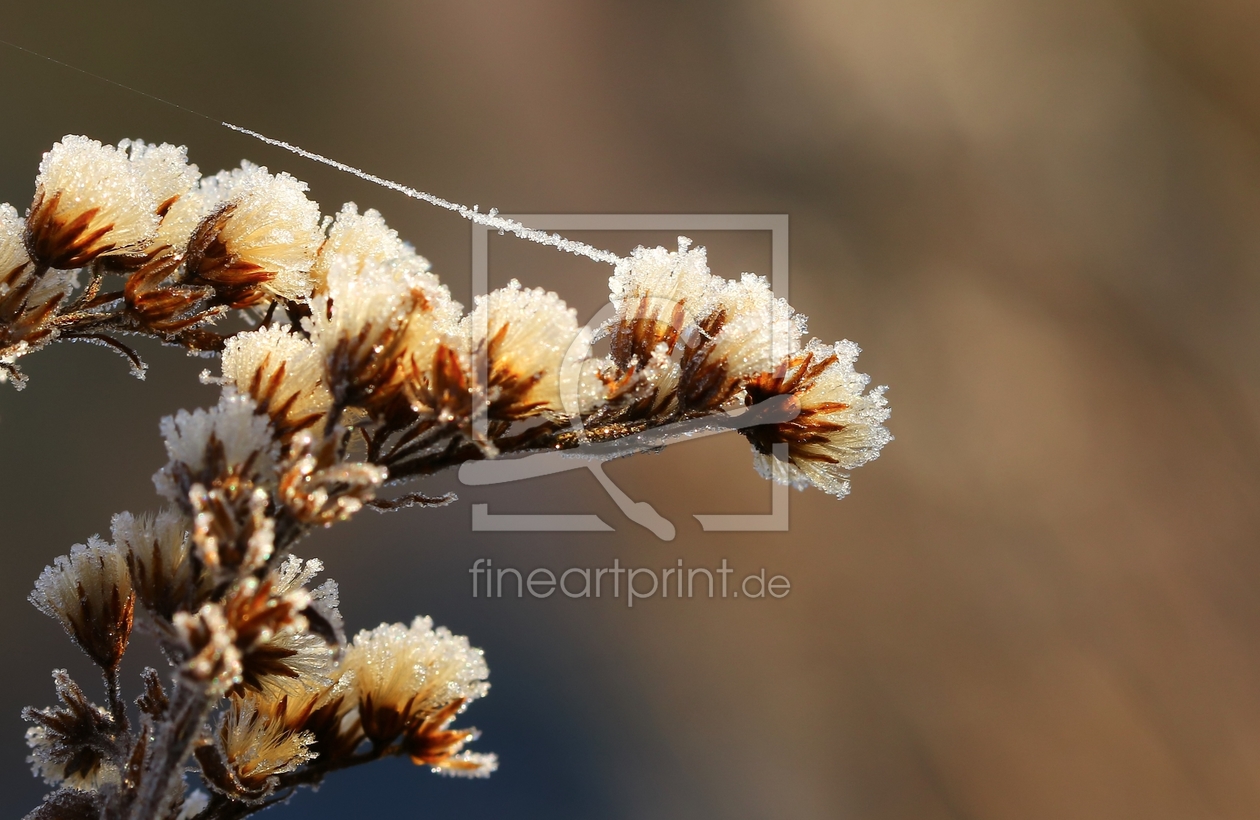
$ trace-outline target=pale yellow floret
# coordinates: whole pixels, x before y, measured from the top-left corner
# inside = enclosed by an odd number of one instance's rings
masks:
[[[310,271],[324,237],[318,205],[305,196],[309,186],[286,173],[272,174],[265,168],[246,162],[238,169],[204,180],[200,192],[204,208],[208,213],[218,207],[231,207],[231,212],[219,232],[218,241],[245,266],[252,266],[270,272],[273,276],[262,286],[274,295],[291,300],[300,300],[309,296],[311,291]]]
[[[383,624],[375,629],[360,631],[344,655],[342,667],[355,673],[355,685],[361,697],[368,694],[380,707],[404,709],[410,704],[412,712],[433,711],[461,698],[470,700],[483,696],[488,689],[488,669],[481,651],[470,646],[467,638],[451,634],[444,626],[435,630],[429,617],[417,617],[409,627],[399,624]]]
[[[561,373],[565,372],[564,386],[571,391],[578,375],[569,368],[584,358],[589,342],[578,326],[575,311],[567,306],[556,294],[539,288],[525,290],[517,280],[512,280],[508,285],[476,299],[474,310],[463,320],[462,328],[476,356],[487,356],[491,387],[490,400],[495,401],[495,373],[511,374],[518,380],[538,379],[521,399],[520,403],[542,403],[538,412],[563,413],[566,402],[561,393]]]
[[[223,383],[233,386],[240,393],[249,395],[270,415],[277,420],[293,421],[313,415],[323,415],[332,400],[323,382],[323,369],[321,357],[309,340],[285,326],[274,325],[268,328],[238,334],[227,341],[221,360]],[[283,407],[283,418],[277,417]]]
[[[56,199],[47,217],[67,225],[95,210],[88,223],[88,230],[108,229],[98,244],[109,247],[99,255],[108,256],[141,252],[154,239],[160,220],[155,211],[161,204],[122,150],[82,136],[68,135],[44,154],[36,181],[36,202],[52,203]]]
[[[118,604],[125,604],[132,594],[131,579],[124,554],[112,544],[94,535],[86,544],[75,545],[68,556],[58,556],[52,566],[45,567],[28,599],[42,612],[55,619],[91,653],[94,635],[106,633],[114,625],[109,622],[117,612]]]

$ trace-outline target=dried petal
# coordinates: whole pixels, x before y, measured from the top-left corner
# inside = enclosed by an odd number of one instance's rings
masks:
[[[214,745],[198,748],[197,755],[204,778],[216,790],[235,800],[250,803],[260,802],[272,793],[276,783],[275,776],[292,771],[316,756],[310,748],[315,738],[311,733],[293,730],[280,718],[259,710],[254,699],[246,697],[233,697],[217,728]]]
[[[170,462],[153,478],[158,491],[167,498],[186,505],[187,494],[193,485],[199,483],[208,487],[225,486],[242,480],[257,484],[274,481],[275,445],[267,416],[258,414],[255,403],[249,396],[226,390],[215,407],[190,413],[184,410],[162,419],[161,428]]]

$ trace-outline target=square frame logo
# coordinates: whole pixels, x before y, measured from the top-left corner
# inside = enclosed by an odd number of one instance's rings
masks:
[[[499,214],[531,228],[552,231],[754,231],[771,233],[771,288],[777,298],[789,299],[789,218],[787,214]],[[465,463],[458,474],[464,485],[486,485],[512,482],[573,469],[589,470],[627,518],[667,541],[674,539],[677,529],[647,502],[632,500],[602,471],[602,459],[575,453],[548,452],[519,458]],[[496,514],[485,503],[472,505],[472,530],[503,532],[614,531],[613,527],[594,514]],[[752,514],[694,514],[704,531],[745,532],[787,531],[789,527],[789,487],[771,482],[771,512]],[[475,297],[489,294],[489,227],[472,224],[472,292]],[[680,432],[686,440],[731,429],[739,424]],[[474,416],[474,424],[486,425],[486,404]],[[786,460],[786,445],[777,444],[774,456]]]

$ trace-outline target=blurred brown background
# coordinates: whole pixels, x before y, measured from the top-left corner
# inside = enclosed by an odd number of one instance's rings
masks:
[[[853,338],[865,348],[860,368],[889,386],[896,440],[879,461],[857,472],[850,499],[795,493],[789,534],[702,534],[691,513],[764,511],[770,499],[738,437],[698,442],[608,468],[632,497],[649,501],[679,526],[678,540],[664,544],[623,518],[589,475],[563,475],[512,487],[466,488],[453,508],[363,517],[306,545],[340,582],[351,628],[428,613],[487,649],[494,690],[468,713],[503,766],[488,783],[447,782],[400,763],[344,774],[274,813],[276,817],[729,818],[1248,818],[1260,815],[1260,125],[1260,6],[1240,0],[784,0],[780,2],[450,2],[10,3],[0,11],[0,37],[210,115],[204,120],[0,45],[0,199],[26,204],[41,152],[66,132],[185,143],[207,173],[247,157],[306,179],[327,213],[347,199],[379,208],[466,301],[470,231],[463,221],[225,131],[211,120],[227,119],[463,202],[515,212],[790,213],[793,300],[822,339]],[[157,418],[214,399],[195,377],[207,363],[149,347],[150,380],[128,380],[123,361],[98,348],[62,345],[31,358],[29,390],[0,389],[0,616],[5,675],[0,693],[0,811],[18,817],[43,791],[25,770],[19,707],[51,701],[50,667],[87,664],[23,598],[45,562],[107,526],[112,512],[156,506],[148,476],[163,462]],[[517,567],[717,565],[787,574],[794,588],[784,601],[491,601],[470,599],[467,569],[478,556]],[[597,302],[606,269],[494,236],[491,271]],[[618,533],[509,536],[469,532],[470,502],[504,512],[598,512]],[[767,238],[705,236],[719,274],[769,270]],[[624,252],[642,237],[583,236]]]

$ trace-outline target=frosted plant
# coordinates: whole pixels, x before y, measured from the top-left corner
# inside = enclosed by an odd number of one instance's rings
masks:
[[[139,335],[221,359],[217,404],[161,420],[168,461],[153,478],[165,506],[153,513],[115,515],[109,541],[95,535],[43,570],[31,597],[103,671],[106,703],[98,706],[64,670],[52,673],[59,706],[24,711],[32,770],[54,788],[30,819],[219,820],[250,815],[343,768],[401,755],[440,774],[483,777],[497,769],[495,755],[469,750],[478,732],[453,725],[488,689],[486,659],[466,640],[422,617],[346,636],[335,582],[315,583],[323,564],[292,555],[302,538],[370,507],[382,511],[450,501],[411,493],[385,501],[381,489],[476,460],[578,448],[609,457],[656,445],[651,435],[697,422],[724,424],[739,413],[759,471],[773,480],[843,496],[849,489],[848,471],[874,458],[888,441],[886,400],[854,367],[859,348],[851,343],[802,342],[806,321],[752,273],[732,281],[710,274],[704,248],[640,248],[624,259],[424,195],[416,196],[541,242],[613,263],[610,319],[588,331],[558,296],[516,282],[477,299],[467,315],[420,257],[375,212],[347,204],[334,219],[323,219],[300,181],[250,164],[203,179],[182,148],[125,140],[116,147],[69,135],[45,155],[27,216],[0,204],[0,380],[23,386],[20,359],[57,340],[89,340],[117,349],[142,377],[145,365],[124,338]],[[152,636],[173,668],[168,676],[145,669],[135,716],[129,714],[118,669],[137,622]],[[253,326],[233,332],[221,320],[231,311]],[[205,791],[191,789],[184,779],[191,766]]]

